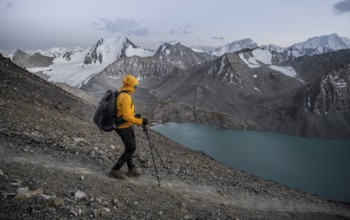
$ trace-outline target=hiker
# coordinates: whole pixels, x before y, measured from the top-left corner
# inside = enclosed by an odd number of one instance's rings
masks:
[[[116,101],[117,109],[116,118],[121,117],[127,122],[122,124],[115,129],[116,133],[120,136],[124,144],[125,148],[123,153],[120,157],[115,165],[110,172],[110,176],[120,179],[125,179],[127,174],[128,177],[137,177],[141,175],[140,171],[137,170],[133,162],[132,157],[136,149],[136,144],[133,124],[140,125],[148,125],[148,119],[144,118],[142,119],[140,114],[135,115],[134,110],[134,105],[131,96],[135,91],[139,83],[137,79],[128,73],[123,79],[122,83],[123,85],[120,90]],[[125,176],[125,173],[121,169],[126,162],[128,167],[128,171]]]

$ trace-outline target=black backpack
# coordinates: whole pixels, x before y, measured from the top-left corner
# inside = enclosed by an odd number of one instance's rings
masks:
[[[94,116],[94,123],[99,127],[101,131],[109,132],[115,130],[116,127],[126,122],[122,117],[116,118],[117,109],[116,106],[116,100],[119,94],[122,93],[127,93],[126,91],[122,91],[120,92],[116,91],[108,90],[104,95],[95,111]]]

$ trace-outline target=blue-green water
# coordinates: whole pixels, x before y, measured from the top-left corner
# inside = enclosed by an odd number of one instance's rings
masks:
[[[187,123],[168,123],[153,126],[152,129],[177,142],[191,149],[205,152],[216,160],[236,168],[247,171],[249,173],[287,185],[293,188],[297,188],[307,192],[344,202],[350,202],[350,139],[313,139],[267,132],[255,131],[238,131],[232,130],[222,131],[218,130],[213,127]]]

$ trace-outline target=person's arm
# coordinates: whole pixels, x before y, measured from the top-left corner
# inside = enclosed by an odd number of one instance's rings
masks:
[[[125,121],[129,122],[133,124],[140,125],[142,125],[143,121],[144,120],[140,118],[136,118],[134,113],[132,111],[131,105],[132,101],[130,97],[125,95],[121,101],[121,109],[122,115]]]

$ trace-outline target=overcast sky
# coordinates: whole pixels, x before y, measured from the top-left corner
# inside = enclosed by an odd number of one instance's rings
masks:
[[[13,50],[18,48],[25,49],[45,49],[57,46],[78,46],[86,48],[91,46],[100,38],[124,35],[137,45],[147,48],[154,49],[164,42],[178,41],[186,45],[220,46],[224,44],[245,38],[250,38],[258,44],[274,44],[285,47],[295,43],[301,42],[311,37],[337,33],[341,36],[350,38],[350,0],[209,0],[79,0],[0,0],[0,49]]]

